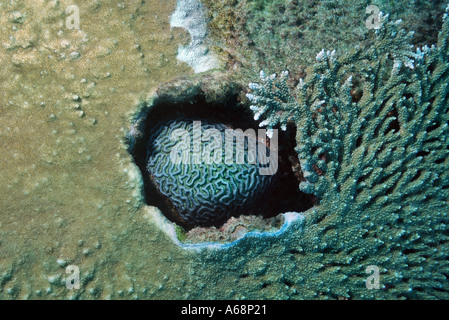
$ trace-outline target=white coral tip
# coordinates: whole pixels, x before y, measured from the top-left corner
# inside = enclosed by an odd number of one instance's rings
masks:
[[[323,49],[317,54],[316,59],[317,61],[321,61],[325,56],[325,49]]]
[[[260,122],[259,127],[263,127],[268,125],[269,123],[269,121],[267,120],[263,120],[265,121]]]
[[[259,85],[256,83],[249,83],[248,87],[252,90],[255,90],[259,88]]]

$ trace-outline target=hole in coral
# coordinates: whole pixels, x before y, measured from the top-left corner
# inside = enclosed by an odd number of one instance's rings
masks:
[[[399,132],[400,128],[399,120],[398,119],[398,114],[396,110],[397,109],[394,109],[388,113],[389,118],[390,117],[394,117],[395,119],[392,121],[390,123],[385,133],[386,134],[387,134],[392,131],[397,132]]]
[[[434,123],[434,124],[426,128],[427,133],[429,133],[433,131],[439,127],[441,125],[438,123]]]
[[[421,151],[419,152],[418,152],[416,156],[419,157],[425,157],[431,153],[428,151]]]
[[[408,100],[413,99],[414,95],[411,93],[405,93],[404,96],[405,99]]]
[[[299,251],[295,249],[292,249],[288,252],[291,254],[295,255],[299,255],[301,253]]]
[[[391,177],[391,175],[386,175],[382,177],[379,181],[379,185],[385,184]],[[384,193],[387,194],[389,193]]]
[[[352,98],[352,102],[354,103],[358,103],[361,99],[362,98],[364,93],[362,87],[362,82],[359,76],[357,76],[354,74],[350,74],[351,77],[352,75],[352,87],[350,91],[350,94]]]
[[[357,180],[357,186],[359,186],[363,183],[361,182],[365,182],[368,177],[367,175],[364,175],[360,176]]]
[[[395,194],[393,192],[395,185],[392,186],[385,191],[385,194],[387,195],[391,194]]]
[[[444,288],[434,287],[433,289],[441,293],[448,293],[449,291],[449,289]]]
[[[282,281],[283,283],[289,287],[292,287],[294,284],[294,282],[288,279],[283,278]]]
[[[407,255],[408,254],[412,254],[417,252],[419,250],[413,249],[405,249],[403,252],[403,254]]]
[[[261,137],[258,132],[259,126],[253,119],[251,112],[239,102],[238,95],[232,92],[223,97],[211,101],[202,90],[194,87],[189,90],[168,90],[154,100],[151,105],[145,106],[134,124],[128,137],[129,151],[143,174],[145,197],[146,204],[158,207],[167,218],[183,228],[188,242],[232,241],[240,238],[246,233],[253,230],[270,231],[280,227],[283,222],[279,214],[286,212],[304,212],[313,206],[313,198],[299,191],[298,184],[302,177],[295,149],[296,128],[290,124],[285,132],[278,129],[278,169],[274,177],[259,177],[260,171],[240,167],[235,158],[237,151],[233,152],[233,163],[207,164],[203,156],[205,151],[204,136],[206,130],[240,129],[244,132],[248,129],[253,129],[257,140],[264,142],[259,144],[267,147],[266,155],[270,159],[269,143],[265,136]],[[178,165],[174,164],[170,148],[182,139],[173,139],[175,128],[188,133],[186,143],[191,143],[186,149],[190,162]],[[192,155],[195,147],[193,121],[200,121],[201,150],[199,163],[194,162]],[[248,154],[244,153],[245,164],[248,159]],[[235,149],[238,139],[233,138]],[[245,139],[245,147],[251,144]],[[223,157],[227,150],[222,150]],[[221,147],[225,147],[224,139]],[[184,156],[182,152],[176,154]]]
[[[362,143],[363,139],[362,135],[361,135],[357,138],[356,143],[356,148],[360,147]]]
[[[436,67],[436,62],[434,62],[430,64],[427,68],[427,72],[432,74],[434,71]]]

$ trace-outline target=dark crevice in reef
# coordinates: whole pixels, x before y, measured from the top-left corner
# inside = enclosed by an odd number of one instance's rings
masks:
[[[226,94],[212,95],[212,98],[197,85],[183,86],[179,89],[176,84],[169,84],[159,90],[157,96],[150,106],[143,106],[141,114],[137,118],[128,137],[129,150],[141,172],[144,180],[145,196],[146,204],[158,207],[168,219],[180,225],[187,231],[197,226],[186,223],[176,218],[176,211],[171,201],[160,193],[147,172],[147,146],[151,128],[163,122],[180,118],[214,122],[223,124],[231,128],[245,130],[251,128],[257,133],[259,126],[253,119],[251,111],[239,101],[240,88],[229,87]],[[279,151],[278,155],[279,163],[277,179],[268,196],[264,198],[264,203],[260,203],[252,210],[232,215],[236,217],[243,214],[259,215],[265,218],[271,218],[288,211],[302,212],[312,207],[314,202],[312,197],[299,191],[298,184],[299,179],[297,169],[299,162],[294,148],[296,144],[295,139],[296,128],[290,125],[285,132],[278,130]],[[219,221],[219,223],[201,227],[208,227],[212,226],[219,227],[226,221]]]

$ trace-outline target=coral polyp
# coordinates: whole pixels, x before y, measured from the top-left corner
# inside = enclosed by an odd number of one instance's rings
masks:
[[[249,147],[256,144],[260,153],[269,153],[269,148],[253,136],[245,136],[237,130],[233,130],[222,124],[205,121],[195,121],[188,119],[176,119],[160,123],[150,131],[147,149],[147,161],[146,169],[151,181],[167,206],[170,218],[176,222],[186,227],[203,226],[217,226],[223,223],[232,216],[255,213],[273,187],[276,176],[275,171],[270,174],[263,174],[263,166],[258,156]],[[231,139],[231,145],[226,143],[228,132],[233,132],[237,135]],[[230,153],[227,147],[232,146]],[[201,134],[202,138],[196,135]]]

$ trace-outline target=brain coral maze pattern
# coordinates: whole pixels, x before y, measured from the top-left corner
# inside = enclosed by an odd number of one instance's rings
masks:
[[[188,160],[188,164],[176,164],[171,160],[170,155],[171,149],[184,141],[170,139],[172,132],[177,129],[186,129],[193,138],[193,120],[177,119],[160,123],[151,130],[147,147],[147,169],[151,179],[163,195],[169,198],[182,219],[192,226],[210,226],[225,222],[228,218],[255,208],[256,204],[262,204],[266,195],[270,192],[276,175],[259,175],[259,163],[252,164],[248,163],[247,142],[245,138],[244,164],[236,164],[234,160],[231,164],[226,164],[224,160],[225,134],[224,130],[229,128],[224,125],[201,120],[202,134],[208,129],[218,129],[222,136],[222,163],[205,164],[203,160],[197,165]],[[203,150],[209,143],[213,143],[213,139],[201,143]],[[190,142],[191,155],[195,144]],[[233,151],[235,156],[235,141]]]

